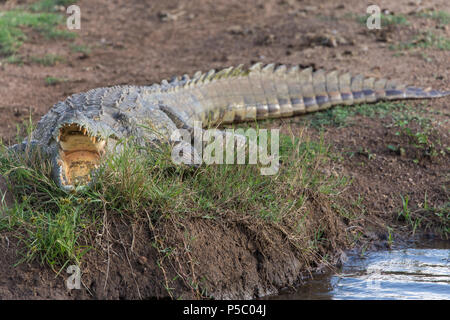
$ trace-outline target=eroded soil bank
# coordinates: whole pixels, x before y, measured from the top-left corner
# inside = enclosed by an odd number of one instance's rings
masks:
[[[245,211],[239,216],[224,211],[220,219],[208,219],[200,215],[187,218],[150,219],[144,214],[138,219],[104,213],[103,228],[88,234],[95,247],[82,258],[82,290],[68,290],[65,285],[68,274],[56,267],[52,269],[35,261],[15,265],[21,258],[22,243],[9,231],[0,232],[0,299],[111,299],[198,298],[205,296],[217,298],[252,298],[275,293],[282,288],[297,285],[311,272],[338,264],[343,250],[355,246],[364,251],[389,246],[390,241],[420,233],[430,236],[442,236],[442,230],[448,228],[449,176],[449,98],[426,101],[426,111],[420,116],[431,119],[432,131],[423,131],[418,119],[407,118],[408,124],[400,123],[388,113],[383,117],[364,114],[351,115],[340,123],[342,114],[330,113],[328,118],[297,118],[265,122],[264,127],[280,127],[283,132],[319,140],[322,130],[324,140],[338,156],[321,170],[329,176],[349,176],[352,180],[341,197],[347,201],[336,207],[330,199],[310,195],[306,207],[316,224],[306,226],[310,232],[320,226],[326,226],[319,237],[328,240],[316,243],[314,253],[299,250],[277,224],[263,223]],[[81,1],[82,27],[74,41],[51,41],[31,30],[19,53],[25,63],[15,64],[2,61],[0,68],[0,108],[1,134],[4,141],[12,140],[16,133],[16,126],[28,117],[30,109],[35,122],[55,103],[71,94],[97,87],[121,84],[150,84],[175,75],[260,61],[293,64],[395,77],[418,86],[445,89],[449,83],[449,50],[432,45],[403,50],[390,48],[402,43],[428,43],[422,32],[427,30],[448,41],[450,32],[447,24],[420,14],[427,10],[448,11],[447,1],[434,1],[420,6],[409,1],[379,1],[380,7],[408,19],[408,24],[394,24],[379,32],[371,32],[354,18],[365,15],[367,3],[359,1],[331,1],[318,4],[314,1],[212,1],[202,0],[186,2],[170,1]],[[62,57],[53,65],[38,64],[34,58],[48,53]],[[426,143],[422,149],[413,136],[422,132],[434,144]],[[6,10],[28,1],[8,1],[0,5],[0,10]],[[421,101],[407,101],[409,108],[420,109]],[[314,119],[326,121],[321,130],[311,124]],[[340,209],[348,205],[355,211],[348,215]],[[442,214],[446,220],[436,219],[436,212]],[[90,50],[74,50],[73,44]],[[417,229],[410,223],[419,220]],[[406,196],[408,200],[407,212],[404,207]],[[48,82],[49,76],[59,81]]]

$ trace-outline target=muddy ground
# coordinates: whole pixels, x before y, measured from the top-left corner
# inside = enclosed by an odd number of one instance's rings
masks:
[[[305,1],[283,0],[245,1],[238,0],[154,1],[82,0],[77,2],[82,12],[81,28],[75,41],[47,40],[30,31],[28,41],[21,47],[20,54],[23,58],[50,53],[63,57],[55,66],[45,66],[28,62],[18,65],[3,62],[0,66],[0,135],[6,143],[16,136],[16,125],[27,119],[30,111],[35,122],[54,104],[71,94],[97,87],[124,84],[147,85],[175,75],[261,61],[265,63],[274,62],[373,74],[396,78],[420,87],[449,88],[450,54],[448,50],[429,48],[398,54],[388,46],[410,39],[422,30],[429,29],[450,38],[449,25],[440,26],[436,21],[414,15],[424,9],[449,10],[447,0],[425,1],[375,1],[381,8],[408,17],[409,25],[390,27],[379,32],[369,31],[353,17],[362,16],[371,1]],[[352,196],[363,194],[365,209],[373,214],[373,225],[380,225],[380,232],[365,232],[365,237],[383,243],[387,238],[384,225],[395,220],[401,204],[399,194],[408,195],[413,206],[420,207],[426,193],[431,206],[441,206],[448,201],[449,171],[449,153],[432,161],[425,158],[415,162],[416,156],[408,151],[400,156],[385,146],[399,141],[395,129],[387,127],[388,120],[358,115],[351,125],[343,127],[327,126],[324,139],[344,158],[331,170],[353,177],[353,183],[347,191]],[[91,255],[92,263],[85,276],[82,290],[66,291],[63,277],[57,277],[55,272],[36,263],[24,263],[16,267],[18,243],[3,233],[0,237],[0,297],[6,299],[120,299],[163,297],[168,295],[163,285],[151,283],[150,279],[162,278],[162,271],[153,264],[156,254],[152,248],[145,249],[145,239],[136,239],[144,244],[129,260],[125,250],[110,260]],[[197,258],[216,262],[210,264],[211,284],[216,286],[216,298],[252,298],[277,291],[281,287],[298,283],[301,278],[302,264],[294,258],[286,257],[285,267],[277,269],[278,264],[269,260],[263,263],[265,275],[261,277],[261,257],[247,249],[255,245],[248,225],[222,226],[203,225],[200,220],[195,232],[199,237],[221,236],[222,248],[213,248]],[[439,112],[435,117],[440,124],[437,133],[445,148],[449,143],[449,97],[428,103]],[[211,250],[220,250],[231,265],[236,264],[236,271],[212,267],[220,263]],[[276,121],[285,131],[289,127],[305,127],[299,119]],[[0,1],[0,11],[12,8],[27,1]],[[90,52],[74,52],[69,48],[73,43],[90,47]],[[53,85],[48,85],[45,80],[49,76],[63,80]],[[113,227],[126,230],[126,226],[119,221]],[[314,135],[317,131],[310,127],[307,134]],[[407,102],[416,108],[422,102]],[[188,292],[179,296],[191,297]],[[122,266],[123,261],[128,261],[129,265]],[[432,237],[434,231],[426,230]]]

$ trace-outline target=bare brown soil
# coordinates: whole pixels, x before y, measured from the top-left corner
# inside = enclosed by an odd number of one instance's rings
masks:
[[[5,142],[15,137],[17,124],[27,119],[31,110],[35,122],[55,103],[71,94],[97,87],[124,84],[150,84],[175,75],[192,74],[196,71],[257,62],[275,62],[374,74],[397,78],[417,86],[448,89],[450,71],[449,52],[435,49],[414,50],[400,56],[388,48],[390,44],[406,40],[422,29],[438,29],[435,20],[413,17],[408,26],[394,27],[380,33],[370,32],[348,14],[364,15],[366,7],[373,2],[359,1],[232,0],[158,1],[80,0],[82,27],[74,43],[90,46],[90,54],[71,52],[70,41],[49,41],[32,32],[19,52],[25,59],[49,53],[61,55],[65,60],[51,67],[26,62],[23,66],[4,63],[0,64],[0,134]],[[326,141],[345,158],[330,169],[331,174],[348,175],[354,179],[347,195],[354,198],[361,194],[372,224],[369,229],[366,221],[359,226],[367,240],[386,241],[386,224],[395,221],[401,204],[399,195],[409,195],[413,207],[420,207],[426,193],[431,206],[439,206],[448,201],[449,173],[449,154],[433,160],[421,156],[418,163],[411,161],[418,156],[410,149],[402,157],[386,148],[387,143],[401,142],[394,129],[386,126],[387,120],[358,116],[352,125],[343,128],[329,127],[325,134]],[[68,292],[64,284],[65,276],[56,276],[55,272],[34,262],[14,266],[20,257],[18,253],[20,243],[4,234],[0,234],[0,299],[128,299],[168,297],[168,291],[161,279],[175,276],[156,266],[159,255],[149,243],[149,230],[134,230],[123,220],[114,218],[106,223],[118,239],[101,245],[112,253],[107,256],[91,252],[86,256],[89,263],[83,270],[83,289]],[[236,221],[230,225],[220,225],[199,219],[197,223],[185,226],[196,239],[191,261],[208,261],[198,278],[208,277],[205,284],[215,298],[252,298],[276,292],[283,287],[294,285],[300,281],[306,268],[294,251],[277,251],[285,242],[281,234],[270,234],[271,242],[257,237],[262,231],[251,221]],[[383,8],[395,13],[408,15],[423,7],[448,10],[447,0],[426,1],[421,6],[410,0],[392,1],[376,1]],[[449,98],[429,102],[433,109],[442,113],[435,116],[441,123],[437,134],[445,145],[449,145]],[[196,297],[189,285],[178,281],[172,291],[176,297]],[[303,126],[295,119],[274,122],[283,128]],[[342,241],[336,236],[337,245],[323,250],[334,250],[334,262],[338,262]],[[0,10],[11,8],[26,1],[8,1],[0,4]],[[48,75],[65,80],[55,85],[46,85],[45,79]],[[450,38],[450,29],[446,26],[438,31]],[[184,233],[181,229],[174,233],[174,242],[184,240],[175,238]],[[309,128],[308,135],[314,135],[318,132]],[[132,250],[125,248],[123,243],[132,244]],[[359,150],[370,150],[371,160],[366,153]],[[407,102],[414,107],[421,102]],[[185,264],[184,258],[180,257],[179,264]],[[174,226],[168,223],[159,228]]]

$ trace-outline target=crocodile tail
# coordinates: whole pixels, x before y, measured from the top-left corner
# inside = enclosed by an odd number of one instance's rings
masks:
[[[437,98],[450,95],[450,91],[440,91],[406,86],[395,80],[379,79],[335,71],[327,72],[320,70],[315,71],[311,68],[301,69],[297,66],[288,69],[285,65],[266,64],[256,63],[248,69],[243,69],[241,65],[235,68],[231,67],[216,72],[212,70],[205,74],[197,73],[193,78],[183,82],[182,86],[178,85],[179,80],[175,80],[174,91],[179,97],[174,97],[180,110],[189,113],[189,118],[201,121],[205,124],[229,123],[274,118],[289,117],[329,108],[335,105],[350,105],[387,100]]]
[[[365,78],[363,75],[351,76],[349,74],[339,75],[339,92],[343,101],[341,103],[350,105],[358,103],[375,102],[385,100],[423,99],[430,98],[438,98],[450,95],[450,91],[441,91],[407,86],[396,80],[378,79],[371,77]]]
[[[299,114],[327,109],[335,105],[350,105],[388,100],[416,99],[437,98],[450,95],[450,91],[440,91],[407,86],[396,80],[380,79],[347,73],[339,74],[337,70],[326,73],[323,69],[313,72],[312,67],[301,70],[297,67],[288,69],[282,65],[275,68],[272,64],[261,68],[258,64],[249,69],[259,70],[259,77],[263,79],[269,78],[273,84],[275,94],[267,99],[273,104],[268,106],[267,111],[259,112],[263,117],[274,118]],[[252,79],[252,71],[248,77]],[[258,78],[256,74],[253,78]],[[265,105],[260,107],[264,109]]]

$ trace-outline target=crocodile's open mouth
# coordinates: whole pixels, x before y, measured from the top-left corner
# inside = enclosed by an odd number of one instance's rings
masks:
[[[106,141],[102,139],[90,134],[88,130],[82,126],[73,123],[62,126],[59,133],[60,159],[57,164],[60,166],[60,173],[61,183],[64,185],[70,185],[74,186],[87,184],[91,179],[91,174],[92,170],[98,167],[101,157],[104,153],[105,149]]]

